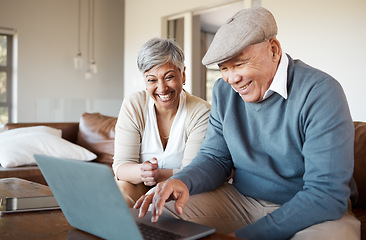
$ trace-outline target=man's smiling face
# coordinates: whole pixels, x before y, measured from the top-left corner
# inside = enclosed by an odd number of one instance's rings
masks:
[[[280,60],[281,52],[279,43],[276,38],[246,47],[240,54],[222,63],[218,64],[224,80],[231,85],[234,90],[238,92],[242,99],[246,102],[259,102],[262,100],[265,93],[270,86],[275,75]]]

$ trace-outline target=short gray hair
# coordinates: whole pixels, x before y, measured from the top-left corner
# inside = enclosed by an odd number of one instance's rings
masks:
[[[159,67],[164,65],[169,62],[170,62],[174,65],[179,69],[181,73],[183,73],[184,67],[184,54],[182,50],[175,41],[171,39],[161,38],[153,38],[143,44],[139,51],[137,59],[137,64],[140,72],[144,73],[155,67]]]

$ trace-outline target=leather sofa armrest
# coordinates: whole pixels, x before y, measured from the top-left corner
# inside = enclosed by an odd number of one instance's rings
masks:
[[[80,119],[78,137],[77,144],[95,153],[98,157],[96,161],[111,166],[113,162],[114,149],[115,127],[118,118],[99,114],[101,113],[83,113]]]
[[[354,172],[353,176],[357,186],[358,192],[358,198],[356,204],[357,207],[366,207],[366,122],[354,122],[355,130],[354,154]]]

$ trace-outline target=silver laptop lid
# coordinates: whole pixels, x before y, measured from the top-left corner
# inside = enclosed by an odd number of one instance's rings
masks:
[[[35,155],[35,159],[64,214],[69,223],[74,227],[106,239],[143,239],[138,229],[126,203],[115,182],[112,171],[108,166],[102,164],[55,158],[41,155]]]

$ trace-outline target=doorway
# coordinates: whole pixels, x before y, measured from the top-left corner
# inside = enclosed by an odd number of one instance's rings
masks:
[[[232,16],[239,10],[244,8],[244,4],[243,1],[239,1],[219,7],[215,8],[210,11],[203,12],[200,14],[201,36],[201,59],[202,59],[211,43],[213,39],[215,34],[221,25],[222,25]],[[199,96],[207,100],[210,104],[212,101],[212,90],[215,83],[217,79],[221,78],[221,73],[217,65],[210,65],[212,66],[205,67],[203,66],[200,79],[205,85],[204,90],[205,88],[204,96]]]

